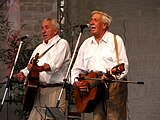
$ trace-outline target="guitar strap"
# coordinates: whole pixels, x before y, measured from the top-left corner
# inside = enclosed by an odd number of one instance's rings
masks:
[[[113,116],[108,118],[111,119],[118,118],[120,115],[121,117],[119,118],[124,120],[125,120],[128,114],[128,108],[126,104],[127,99],[128,95],[128,93],[127,84],[122,84],[118,82],[114,82],[110,84],[109,89],[109,102],[110,100],[111,104],[109,104],[109,107],[111,111],[108,114],[108,116]],[[117,63],[119,66],[119,62],[118,47],[116,37],[116,35],[114,35],[114,40],[115,48]],[[116,103],[117,106],[122,106],[115,111],[112,111],[112,109],[116,109],[114,108],[116,107],[112,105],[112,101],[115,101],[113,102],[115,106]]]
[[[60,38],[57,42],[52,45],[45,51],[40,55],[39,56],[38,58],[40,59],[42,57],[49,51],[52,47],[60,41]]]
[[[116,54],[117,61],[117,65],[119,65],[119,58],[118,51],[118,47],[116,37],[115,33],[114,36],[114,41]]]

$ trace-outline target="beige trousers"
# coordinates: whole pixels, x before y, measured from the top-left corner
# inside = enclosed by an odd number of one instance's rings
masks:
[[[49,87],[47,88],[39,88],[37,95],[35,99],[34,107],[33,108],[29,116],[29,119],[27,120],[54,120],[51,114],[47,114],[48,112],[46,110],[46,105],[49,109],[50,108],[56,107],[57,103],[60,93],[60,92],[62,88],[60,87]],[[63,113],[65,110],[65,90],[64,90],[61,97],[60,102],[58,107],[61,107],[59,108]]]

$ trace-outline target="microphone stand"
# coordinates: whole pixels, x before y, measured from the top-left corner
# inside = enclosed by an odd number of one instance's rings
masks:
[[[11,71],[9,78],[7,82],[4,94],[2,98],[0,109],[0,113],[2,111],[2,107],[3,107],[6,96],[7,92],[9,91],[9,95],[10,101],[9,99],[10,104],[12,100],[11,101],[12,97],[11,94],[9,90],[11,90],[12,90],[12,87],[11,80],[14,70],[14,69],[16,65],[16,64],[19,54],[23,41],[21,39],[20,43],[16,57]]]
[[[72,64],[76,54],[76,50],[77,51],[80,40],[81,37],[83,32],[83,29],[87,27],[81,26],[80,25],[81,30],[79,34],[79,35],[74,51],[70,62],[65,78],[62,80],[64,81],[63,86],[60,92],[58,100],[56,106],[57,108],[59,106],[60,100],[65,87],[67,86],[66,83],[67,85],[67,80],[69,73],[71,69]],[[67,118],[66,117],[66,119],[67,119]]]

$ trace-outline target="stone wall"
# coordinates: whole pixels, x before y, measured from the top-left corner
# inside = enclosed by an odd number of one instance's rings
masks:
[[[33,35],[41,32],[41,21],[45,18],[57,18],[57,0],[20,0],[20,15],[21,13],[20,19],[21,17],[22,34],[28,34]]]

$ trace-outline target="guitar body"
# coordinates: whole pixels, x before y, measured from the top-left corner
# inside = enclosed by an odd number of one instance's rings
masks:
[[[26,111],[31,111],[33,107],[34,103],[34,99],[38,89],[39,77],[39,72],[35,71],[30,71],[27,77],[27,81],[24,89],[24,93],[23,104],[23,110]],[[36,58],[36,60],[35,58],[33,62],[32,60],[33,65],[36,65],[37,67],[37,63],[36,62],[38,58]]]
[[[78,85],[77,83],[79,82],[76,82],[74,84],[74,93],[75,105],[78,113],[79,112],[88,113],[93,112],[93,111],[95,108],[101,97],[103,96],[97,86],[94,87],[89,90],[88,91],[86,86],[90,85],[88,84],[93,84],[97,81],[91,80],[80,80],[78,81],[82,83],[83,84]],[[91,78],[95,78],[98,76],[93,72],[91,72],[86,76]]]
[[[103,74],[100,72],[95,72],[91,71],[88,75],[81,75],[81,73],[79,77],[80,79],[81,80],[74,82],[74,96],[75,104],[77,111],[77,112],[88,113],[93,112],[96,106],[100,100],[107,96],[108,96],[106,90],[108,91],[104,83],[104,80],[103,82],[100,80],[89,80],[89,78],[100,78]],[[112,70],[107,72],[105,75],[107,77],[111,79],[114,79],[112,75],[119,75],[125,70],[124,67],[124,63],[122,63],[112,68]],[[85,79],[82,78],[87,78],[87,80]]]

